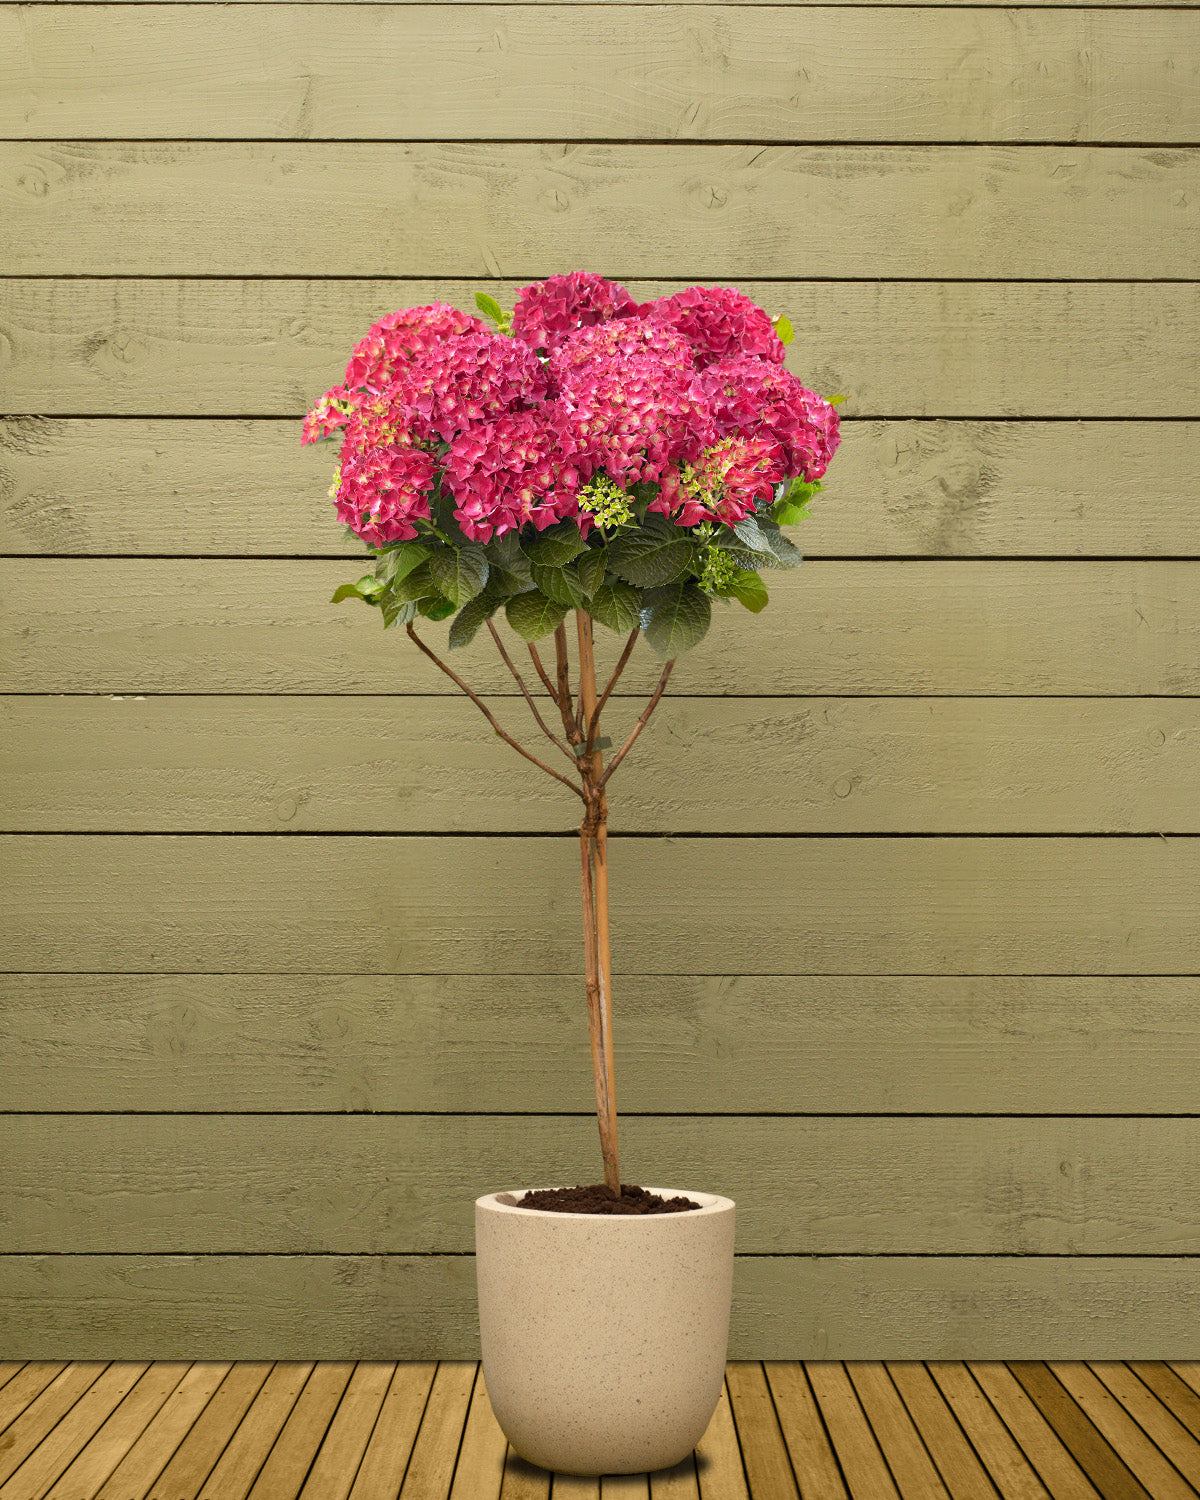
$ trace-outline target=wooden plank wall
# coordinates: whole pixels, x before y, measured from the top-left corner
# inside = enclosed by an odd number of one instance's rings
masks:
[[[796,326],[788,364],[819,391],[844,393],[845,443],[803,534],[806,565],[777,579],[764,616],[721,615],[613,788],[617,1089],[626,1180],[722,1192],[740,1205],[731,1358],[1190,1358],[1200,1350],[1200,1106],[1200,305],[1200,11],[1158,5],[62,3],[0,7],[0,545],[5,617],[0,804],[0,1350],[7,1358],[476,1358],[472,1200],[484,1190],[598,1178],[570,807],[492,738],[411,647],[329,593],[359,570],[326,501],[327,464],[298,443],[300,418],[373,318],[398,306],[495,294],[576,266],[606,272],[644,298],[694,282],[736,284]],[[480,642],[462,668],[514,723],[523,709]],[[612,717],[630,719],[655,670],[643,660]]]

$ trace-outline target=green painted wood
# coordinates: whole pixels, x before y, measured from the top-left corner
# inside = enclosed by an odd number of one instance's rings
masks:
[[[69,1243],[73,1253],[373,1254],[466,1253],[474,1248],[474,1200],[480,1193],[603,1180],[594,1111],[571,1118],[519,1115],[0,1115],[0,1255],[51,1252]],[[736,1117],[619,1117],[621,1179],[661,1191],[701,1189],[738,1199],[738,1250],[751,1254],[1199,1254],[1200,1207],[1178,1188],[1200,1171],[1200,1121],[1193,1119]]]
[[[825,494],[794,534],[807,556],[1200,556],[1200,422],[870,421],[848,419]],[[301,445],[299,421],[283,419],[107,419],[16,417],[0,420],[0,552],[11,554],[337,555],[362,558],[362,545],[345,537],[323,488],[327,452]],[[253,486],[253,503],[233,503]]]
[[[0,1098],[15,1111],[464,1111],[593,1113],[595,1100],[581,975],[78,974],[0,974]],[[1130,976],[654,976],[621,972],[614,988],[614,1032],[621,1113],[874,1113],[1193,1114],[1200,1057],[1200,978]]]
[[[132,1359],[312,1359],[414,1360],[479,1358],[474,1256],[6,1256],[0,1287],[0,1342],[16,1358]],[[1140,1357],[1149,1347],[1169,1359],[1193,1354],[1200,1336],[1200,1288],[1190,1259],[1151,1257],[738,1256],[735,1263],[728,1359],[1008,1359],[1041,1356],[1074,1360]]]
[[[670,695],[1022,695],[1185,695],[1200,692],[1200,566],[1194,561],[817,560],[767,576],[772,601],[760,615],[718,605],[706,639],[679,660]],[[18,558],[0,562],[0,596],[11,639],[0,667],[0,691],[46,693],[414,693],[454,696],[459,690],[397,629],[385,631],[380,613],[354,599],[331,605],[334,588],[361,575],[362,563],[345,561]],[[453,655],[456,670],[477,693],[516,693],[513,680],[486,631]],[[662,663],[642,642],[618,684],[622,694],[645,698],[659,678]],[[597,632],[599,673],[611,671],[625,638],[601,627]],[[420,623],[433,650],[448,656],[447,625]],[[494,766],[502,776],[517,756],[497,743]],[[651,754],[657,728],[653,719],[637,755]],[[528,710],[517,702],[512,723],[525,724]]]
[[[831,833],[999,833],[1200,832],[1200,700],[971,698],[717,699],[667,696],[656,710],[651,738],[629,755],[612,787],[610,827],[614,832]],[[566,814],[559,797],[548,797],[544,773],[498,744],[476,707],[461,696],[430,698],[185,697],[29,696],[5,698],[0,745],[0,830],[53,832],[335,832],[364,827],[364,794],[369,787],[371,832],[562,832]],[[523,703],[510,697],[491,701],[496,715],[531,746],[539,735]],[[622,699],[606,712],[610,732],[624,737],[637,706]],[[496,772],[510,772],[504,797],[496,795]]]
[[[764,7],[667,5],[623,11],[619,6],[477,5],[340,6],[328,15],[312,5],[6,7],[0,13],[0,133],[12,137],[548,139],[954,140],[1195,142],[1200,136],[1200,23],[1190,11],[950,10],[933,6],[891,10],[885,26],[868,10],[830,6]]]
[[[398,266],[441,275],[541,277],[547,265],[603,265],[619,278],[676,274],[702,280],[754,277],[1126,277],[1143,280],[1194,275],[1200,201],[1194,191],[1200,151],[1114,147],[596,145],[407,143],[303,144],[253,142],[156,144],[55,142],[0,144],[0,182],[19,185],[3,199],[12,243],[4,258],[8,274],[251,275],[261,270],[264,242],[273,241],[272,274],[386,276]]]
[[[1193,286],[1169,283],[920,282],[757,282],[738,279],[745,294],[787,313],[796,330],[787,365],[814,390],[847,396],[842,412],[849,417],[1199,417],[1200,413],[1200,303]],[[521,281],[339,281],[8,278],[0,281],[0,409],[15,415],[300,416],[343,373],[348,352],[374,321],[390,310],[444,300],[469,310],[478,289],[511,306]],[[628,289],[642,301],[679,290],[683,281],[631,281]],[[324,497],[331,468],[313,453],[313,494]],[[240,498],[243,511],[257,499],[249,486]],[[145,6],[122,11],[137,18]]]
[[[1150,836],[1137,838],[887,837],[613,839],[611,845],[613,957],[616,972],[711,974],[1191,974],[1200,969],[1200,940],[1193,917],[1200,895],[1200,838]],[[0,968],[21,972],[422,973],[581,973],[575,835],[545,838],[37,835],[6,835],[0,843],[7,878],[0,890]]]

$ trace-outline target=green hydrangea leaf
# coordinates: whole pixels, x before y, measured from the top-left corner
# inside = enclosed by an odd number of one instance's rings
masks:
[[[451,624],[448,639],[449,648],[453,650],[464,647],[469,644],[483,624],[499,607],[502,601],[494,596],[488,590],[468,602],[457,614]]]
[[[461,607],[482,592],[488,580],[489,565],[482,546],[476,543],[470,543],[460,548],[447,548],[437,551],[429,560],[430,574],[439,591],[456,607]]]
[[[433,580],[430,564],[427,560],[415,568],[403,578],[393,582],[390,586],[398,602],[417,601],[428,596],[440,596],[440,592]]]
[[[456,606],[449,600],[438,597],[427,597],[417,602],[417,608],[420,614],[434,621],[444,620],[454,613]]]
[[[497,300],[485,292],[475,292],[475,303],[478,310],[497,324],[498,328],[504,329],[508,321]]]
[[[668,585],[649,590],[643,595],[641,621],[647,642],[658,655],[665,658],[674,657],[694,647],[707,632],[711,619],[711,604],[707,595],[691,579],[683,579]]]
[[[485,553],[494,569],[499,568],[512,575],[524,585],[531,584],[530,562],[521,548],[516,532],[509,531],[487,543],[485,547]],[[513,589],[509,592],[519,592],[519,589]]]
[[[534,563],[531,570],[533,582],[540,591],[553,601],[571,608],[581,608],[585,601],[584,591],[578,575],[572,567],[556,567]]]
[[[768,592],[765,584],[757,572],[750,570],[740,570],[722,592],[737,600],[752,612],[758,613],[768,604]]]
[[[377,595],[382,592],[385,586],[382,582],[370,575],[365,575],[355,583],[342,585],[337,588],[330,602],[341,602],[350,597],[358,597],[368,603],[374,603]]]
[[[390,591],[380,597],[380,605],[383,617],[383,624],[385,629],[398,624],[407,625],[417,616],[417,604],[413,602],[400,603]]]
[[[760,532],[767,542],[779,567],[790,568],[797,566],[802,560],[802,554],[788,538],[784,536],[776,522],[765,517],[760,517],[758,521]]]
[[[788,318],[781,314],[772,320],[775,329],[782,342],[786,345],[793,341],[794,335],[794,329]]]
[[[649,513],[638,531],[622,532],[616,537],[609,548],[609,568],[621,579],[640,588],[660,587],[679,578],[692,567],[698,555],[697,545],[689,534],[658,513]]]
[[[570,562],[588,547],[574,521],[568,518],[522,542],[520,546],[531,562],[553,567],[561,567]]]
[[[588,606],[589,613],[604,626],[619,633],[628,633],[640,624],[640,595],[637,589],[619,580],[609,579],[597,589]]]
[[[535,589],[506,600],[505,611],[507,620],[512,629],[526,641],[536,640],[554,631],[564,620],[568,607],[547,597]]]
[[[580,556],[576,565],[579,579],[585,599],[590,599],[601,585],[607,569],[607,551],[603,546],[590,549]]]
[[[376,577],[385,583],[390,583],[405,577],[423,562],[428,560],[432,555],[433,549],[424,543],[416,540],[403,542],[398,546],[388,548],[381,552],[376,563]]]
[[[747,514],[731,528],[740,541],[751,551],[761,554],[771,555],[772,550],[770,544],[763,535],[753,514]]]

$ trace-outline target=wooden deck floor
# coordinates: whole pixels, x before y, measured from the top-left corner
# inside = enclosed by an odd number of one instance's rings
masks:
[[[1200,1363],[731,1363],[715,1418],[695,1453],[673,1471],[598,1479],[554,1476],[515,1457],[495,1422],[476,1363],[0,1363],[0,1500],[397,1500],[798,1500],[1148,1500],[1173,1500],[1200,1495]]]

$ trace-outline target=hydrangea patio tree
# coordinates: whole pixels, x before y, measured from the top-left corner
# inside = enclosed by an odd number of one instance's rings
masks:
[[[835,406],[807,389],[783,365],[792,329],[734,289],[696,287],[644,304],[602,276],[573,271],[522,288],[510,316],[482,293],[476,304],[495,326],[443,303],[392,312],[375,324],[354,350],[343,380],[305,418],[303,441],[340,440],[340,459],[330,493],[341,521],[368,546],[375,571],[336,590],[334,602],[354,596],[380,611],[385,628],[401,623],[413,641],[481,710],[498,736],[581,799],[580,850],[588,1015],[605,1183],[620,1198],[612,1047],[607,831],[607,784],[652,716],[679,654],[695,645],[709,628],[713,598],[758,612],[768,603],[762,570],[795,567],[801,555],[780,528],[799,521],[840,441]],[[487,706],[416,632],[416,618],[449,618],[451,651],[486,627],[544,737],[571,765],[565,775],[506,733]],[[650,700],[607,765],[599,720],[640,636],[665,663]],[[628,636],[604,691],[597,691],[592,622]],[[499,612],[526,646],[538,682],[531,692],[493,620]],[[574,611],[578,676],[573,690],[566,621]],[[553,637],[554,665],[544,664],[536,642]],[[551,728],[538,705],[547,700],[562,729]]]

